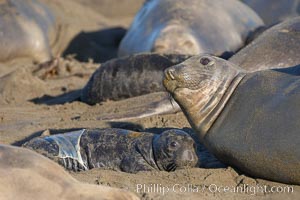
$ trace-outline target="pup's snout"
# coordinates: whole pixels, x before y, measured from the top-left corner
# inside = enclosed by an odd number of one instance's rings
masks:
[[[188,150],[184,151],[181,158],[183,162],[184,164],[185,162],[185,165],[191,166],[195,166],[197,164],[198,160],[198,158],[195,152],[193,151]]]

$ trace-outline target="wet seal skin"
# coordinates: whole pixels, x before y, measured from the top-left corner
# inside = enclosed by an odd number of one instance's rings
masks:
[[[172,53],[190,55],[196,55],[202,53],[208,53],[228,58],[243,46],[248,36],[258,28],[264,25],[259,16],[251,9],[240,1],[232,0],[223,1],[215,0],[151,0],[146,2],[137,14],[127,33],[120,43],[118,55],[120,56],[131,55],[135,53],[145,52]]]
[[[80,182],[75,179],[60,166],[54,162],[28,149],[1,144],[0,147],[0,199],[11,200],[19,199],[26,200],[38,199],[51,200],[57,199],[72,200],[132,200],[140,199],[132,193],[125,190],[99,185],[85,184]]]
[[[111,169],[131,173],[136,173],[139,171],[148,171],[152,170],[171,171],[184,168],[193,167],[197,166],[198,158],[196,154],[195,143],[190,135],[183,131],[174,129],[165,131],[160,134],[156,134],[141,132],[136,132],[123,129],[110,128],[108,129],[84,129],[77,131],[43,137],[35,138],[24,144],[24,147],[31,149],[57,162],[68,170],[79,171],[95,168]]]
[[[229,61],[234,63],[244,69],[250,72],[269,69],[280,68],[286,68],[294,66],[300,64],[300,58],[299,54],[300,50],[300,16],[292,19],[287,20],[265,31],[252,42],[230,58]]]
[[[191,58],[180,64],[171,67],[165,70],[164,85],[180,106],[198,136],[206,147],[219,159],[223,162],[236,168],[245,173],[257,178],[261,178],[291,184],[300,184],[300,151],[298,147],[300,142],[299,128],[300,110],[299,98],[300,92],[300,79],[295,71],[300,71],[300,65],[289,70],[270,70],[248,73],[229,61],[209,55],[199,55]]]

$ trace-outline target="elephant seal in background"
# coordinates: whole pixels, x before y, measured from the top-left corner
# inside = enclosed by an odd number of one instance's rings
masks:
[[[263,33],[256,39],[237,53],[230,58],[229,61],[234,63],[246,70],[251,72],[273,68],[283,68],[295,66],[300,64],[300,16],[283,22],[267,30]]]
[[[54,17],[48,8],[43,4],[36,0],[4,0],[0,2],[0,31],[1,29],[0,38],[0,62],[5,62],[17,58],[29,58],[34,61],[39,63],[48,61],[52,59],[51,42],[54,42],[55,33],[55,22]]]
[[[243,2],[253,9],[263,20],[267,26],[269,25],[273,25],[279,22],[281,22],[294,17],[299,16],[300,12],[300,0],[242,0],[242,2]]]
[[[241,2],[234,0],[221,1],[217,0],[148,0],[143,6],[137,14],[132,24],[124,38],[123,38],[119,47],[118,55],[123,56],[141,52],[155,52],[168,54],[173,53],[191,55],[206,53],[212,54],[226,58],[230,57],[234,52],[243,47],[246,40],[250,33],[254,32],[258,28],[264,25],[262,21],[257,14]]]
[[[61,167],[50,160],[34,152],[27,149],[5,145],[0,145],[0,199],[11,200],[19,199],[26,200],[38,199],[51,200],[55,199],[74,200],[105,200],[103,199],[117,200],[121,199],[126,200],[135,200],[139,199],[133,194],[124,190],[102,186],[91,185],[78,182]]]
[[[180,64],[168,68],[165,72],[164,85],[183,110],[189,122],[205,146],[219,159],[226,164],[230,165],[251,176],[291,184],[300,184],[300,136],[299,132],[300,106],[299,102],[300,96],[300,77],[289,73],[270,70],[248,73],[232,63],[216,57],[205,55],[192,57]],[[296,68],[300,70],[300,65]]]
[[[97,168],[112,169],[132,173],[136,173],[140,171],[160,170],[165,171],[171,171],[188,167],[195,167],[198,161],[194,141],[190,135],[183,131],[173,129],[165,131],[160,134],[144,133],[112,128],[113,129],[87,129],[39,138],[36,138],[24,144],[24,147],[29,148],[54,160],[69,170],[79,171]]]

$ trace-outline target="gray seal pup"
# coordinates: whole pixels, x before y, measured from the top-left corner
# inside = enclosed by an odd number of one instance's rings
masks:
[[[173,129],[165,131],[160,134],[145,133],[113,128],[109,129],[84,129],[67,133],[48,136],[40,138],[36,138],[24,144],[24,147],[29,148],[50,158],[57,162],[69,170],[77,171],[88,170],[94,168],[110,169],[132,173],[136,173],[140,171],[160,170],[165,171],[172,171],[183,168],[196,166],[198,159],[196,154],[195,143],[190,135],[183,131]]]
[[[103,186],[87,184],[81,183],[75,179],[60,166],[56,163],[30,150],[23,148],[0,144],[0,199],[11,200],[19,199],[26,200],[38,199],[49,200],[57,199],[72,200],[122,200],[135,200],[140,199],[133,194],[133,193],[120,189]]]
[[[288,71],[294,72],[295,70],[287,68],[282,71],[268,70],[248,73],[234,64],[217,57],[206,55],[199,55],[191,58],[180,64],[168,68],[165,72],[164,85],[180,106],[192,127],[208,150],[224,163],[230,165],[251,176],[291,184],[300,184],[300,153],[299,149],[300,139],[299,129],[300,109],[300,77]],[[300,71],[300,65],[298,65],[296,71]]]
[[[48,61],[52,59],[51,44],[55,39],[55,20],[53,15],[46,5],[43,4],[36,0],[2,0],[0,3],[0,31],[1,29],[0,38],[0,61],[3,62],[18,58],[29,58],[34,61],[39,63]]]
[[[253,9],[263,20],[267,26],[269,25],[273,25],[280,22],[299,16],[300,12],[300,1],[298,0],[242,0],[242,3],[243,2]]]
[[[300,16],[292,19],[287,20],[269,29],[264,32],[253,41],[230,58],[229,61],[234,63],[246,70],[250,72],[268,69],[273,68],[283,68],[295,66],[300,64]]]
[[[232,0],[223,1],[215,0],[147,0],[136,16],[127,33],[120,43],[118,55],[123,56],[143,52],[155,52],[168,54],[173,53],[190,55],[194,55],[202,53],[209,53],[227,58],[243,46],[248,36],[258,28],[264,25],[259,16],[251,9],[240,1]]]

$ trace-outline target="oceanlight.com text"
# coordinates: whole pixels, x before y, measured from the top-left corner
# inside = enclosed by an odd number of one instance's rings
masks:
[[[184,184],[186,185],[179,184],[175,184],[170,186],[166,186],[161,184],[137,184],[136,187],[136,192],[139,193],[160,193],[164,195],[171,192],[176,193],[202,193],[206,192],[215,193],[242,193],[252,195],[260,194],[281,193],[293,193],[294,189],[293,186],[277,186],[257,185],[253,186],[246,184],[242,184],[238,186],[229,186],[214,184],[206,185],[202,185]]]

